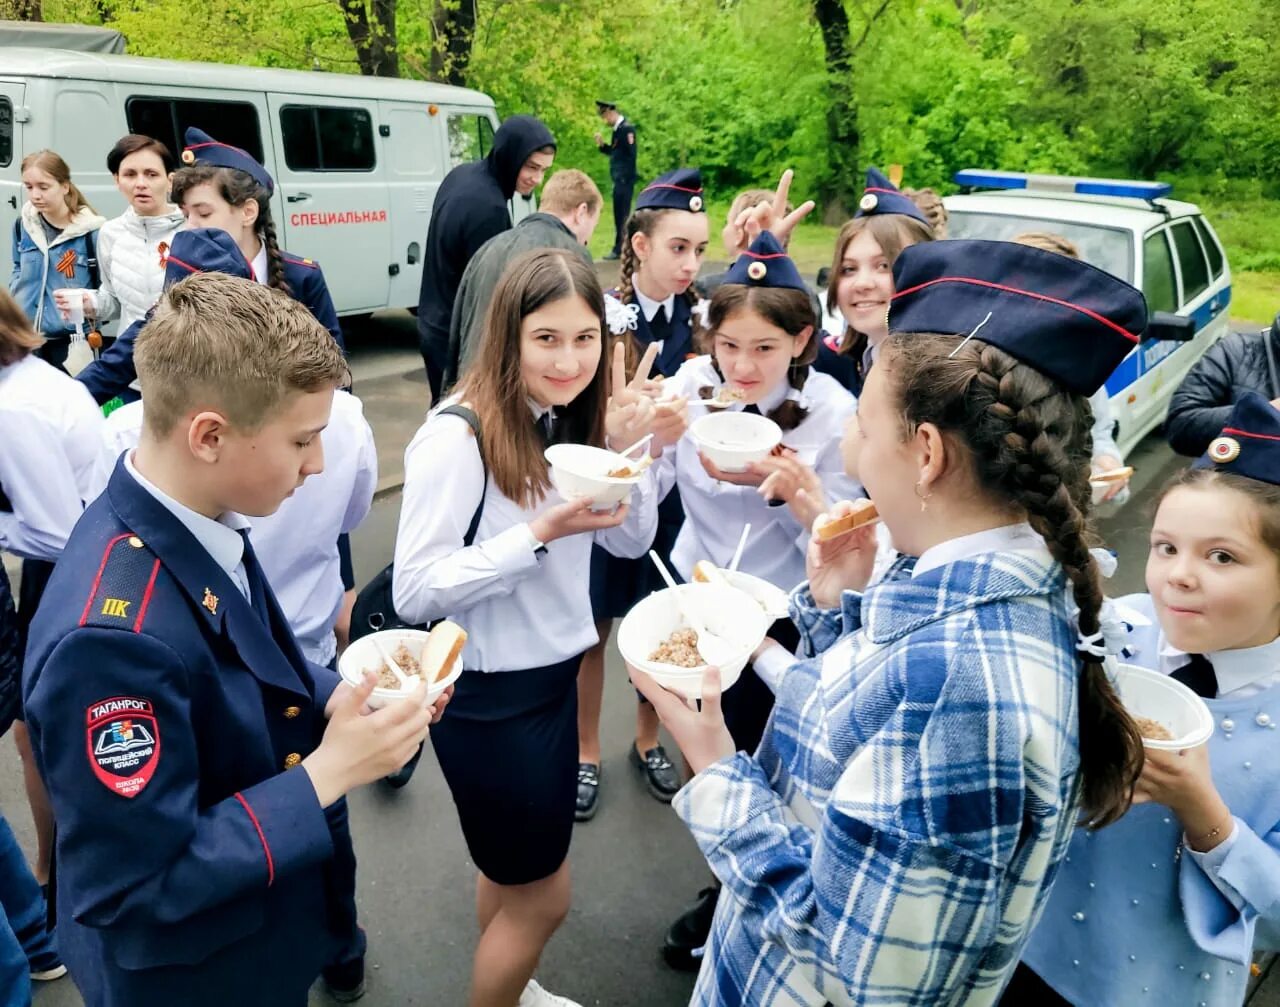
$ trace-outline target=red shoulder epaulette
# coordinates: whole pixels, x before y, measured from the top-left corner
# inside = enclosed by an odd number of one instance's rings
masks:
[[[290,253],[282,252],[281,254],[284,259],[294,264],[304,266],[313,269],[319,269],[318,263],[311,259],[299,257]]]
[[[106,545],[79,622],[80,627],[93,626],[125,629],[136,633],[141,630],[160,568],[161,562],[139,537],[129,532],[114,537]]]

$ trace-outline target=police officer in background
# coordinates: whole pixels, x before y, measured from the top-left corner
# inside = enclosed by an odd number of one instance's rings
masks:
[[[610,139],[606,142],[600,133],[596,133],[594,138],[599,150],[610,158],[610,175],[613,186],[612,203],[615,226],[615,240],[612,250],[603,258],[613,260],[619,259],[626,221],[630,215],[633,192],[637,178],[636,157],[636,128],[619,113],[616,103],[603,100],[596,100],[597,112],[612,131]]]

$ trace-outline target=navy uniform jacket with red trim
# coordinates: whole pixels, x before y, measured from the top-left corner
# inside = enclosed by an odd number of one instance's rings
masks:
[[[346,349],[337,314],[321,268],[314,260],[303,258],[281,250],[281,258],[285,277],[294,298],[304,304],[315,318],[330,332],[340,348]]]
[[[338,676],[304,661],[272,592],[265,591],[271,629],[183,524],[136,482],[120,462],[105,492],[86,510],[67,543],[31,629],[23,682],[25,710],[39,768],[52,798],[56,822],[60,951],[88,1005],[97,1007],[266,1005],[296,1007],[337,946],[330,930],[327,864],[349,835],[330,828],[305,770],[292,768],[316,747],[324,727],[323,709]]]

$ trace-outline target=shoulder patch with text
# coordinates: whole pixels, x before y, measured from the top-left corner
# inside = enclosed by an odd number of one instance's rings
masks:
[[[114,697],[91,704],[86,711],[86,738],[88,759],[96,777],[111,792],[125,798],[136,797],[151,781],[158,762],[161,744],[158,725],[151,701],[136,697]]]

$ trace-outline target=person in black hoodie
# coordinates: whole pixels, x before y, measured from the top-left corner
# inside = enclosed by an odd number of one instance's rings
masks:
[[[526,197],[539,185],[553,161],[556,148],[555,138],[543,121],[528,115],[515,115],[503,122],[494,136],[492,149],[484,159],[456,166],[443,180],[435,197],[423,258],[423,271],[417,316],[419,341],[434,402],[438,398],[447,354],[451,316],[462,274],[474,254],[487,240],[512,227],[508,202],[515,192]]]
[[[1230,333],[1212,345],[1187,373],[1171,398],[1165,426],[1165,435],[1171,447],[1178,453],[1189,456],[1202,455],[1228,422],[1234,406],[1245,392],[1258,392],[1280,409],[1280,315],[1278,313],[1269,330]]]

